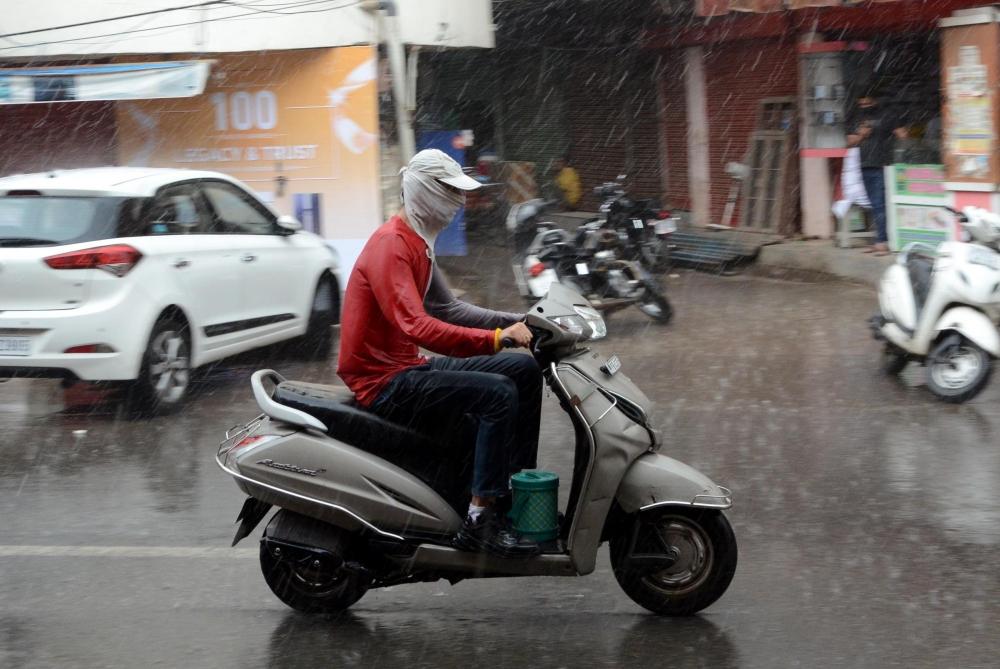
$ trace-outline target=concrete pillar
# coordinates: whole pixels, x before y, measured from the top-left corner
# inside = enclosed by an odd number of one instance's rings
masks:
[[[1000,10],[992,6],[955,11],[938,23],[941,29],[941,72],[943,92],[942,119],[942,157],[945,168],[945,190],[952,192],[954,207],[975,206],[991,209],[998,204],[1000,188],[1000,156],[997,151],[1000,132],[1000,97],[996,92],[1000,83]],[[991,108],[985,114],[979,107],[985,100]]]
[[[834,196],[831,179],[830,166],[830,155],[838,152],[832,151],[822,157],[805,155],[813,148],[807,129],[806,111],[810,108],[808,98],[810,94],[806,63],[802,55],[796,54],[799,61],[799,107],[802,120],[800,124],[800,154],[799,158],[800,202],[802,234],[806,237],[833,238],[835,231],[834,220],[831,211]],[[824,41],[823,35],[811,31],[798,37],[798,44],[805,45]],[[836,144],[821,144],[821,146],[843,147],[843,138],[839,138]]]
[[[708,225],[711,221],[710,214],[709,132],[705,72],[704,67],[704,51],[701,46],[685,48],[685,85],[688,127],[688,163],[689,191],[692,207],[692,220],[697,225]]]
[[[800,198],[802,218],[802,235],[807,237],[832,238],[834,231],[834,227],[831,209],[833,197],[830,169],[830,159],[823,157],[800,157]]]

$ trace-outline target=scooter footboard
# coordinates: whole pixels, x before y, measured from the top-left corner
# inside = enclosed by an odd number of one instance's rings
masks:
[[[720,509],[729,509],[732,505],[732,494],[728,489],[718,485],[697,470],[675,459],[657,453],[647,453],[635,460],[626,473],[619,486],[616,497],[619,505],[625,512],[630,513],[662,506],[676,505]]]

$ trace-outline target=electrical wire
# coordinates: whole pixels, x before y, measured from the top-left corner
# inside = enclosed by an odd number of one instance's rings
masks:
[[[0,38],[7,38],[52,31],[85,26],[121,20],[190,9],[205,7],[211,5],[224,4],[228,4],[228,0],[209,0],[204,2],[188,5],[149,11],[76,23],[4,34],[0,34]]]
[[[26,44],[0,47],[0,51],[4,51],[68,43],[87,43],[91,40],[113,37],[119,37],[139,33],[211,23],[219,21],[230,20],[251,17],[259,17],[260,13],[271,14],[276,13],[286,16],[324,12],[347,8],[360,4],[365,0],[353,0],[344,4],[320,9],[283,12],[268,12],[251,6],[239,4],[228,0],[217,0],[212,4],[221,4],[228,7],[254,10],[247,13],[211,18],[168,25],[122,31],[97,35],[86,36]],[[335,0],[306,0],[288,4],[297,7],[334,1]]]
[[[283,7],[281,6],[301,7],[332,2],[337,0],[307,0],[300,2],[281,3],[265,5],[253,4],[242,4],[231,0],[227,0],[227,4],[258,13],[277,15],[289,15],[319,13],[345,7],[348,7],[354,4],[360,4],[361,0],[337,7],[308,10],[290,11],[282,11],[271,9],[263,9],[263,7]]]

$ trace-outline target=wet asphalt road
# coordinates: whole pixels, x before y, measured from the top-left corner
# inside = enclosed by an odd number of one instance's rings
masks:
[[[625,371],[659,404],[658,421],[666,434],[666,451],[733,489],[737,503],[729,515],[740,542],[740,567],[727,595],[695,619],[658,619],[633,604],[616,586],[603,548],[596,573],[577,579],[507,579],[403,586],[368,593],[348,614],[332,620],[294,614],[270,594],[258,570],[254,540],[228,549],[242,496],[212,460],[223,430],[256,414],[247,379],[257,366],[274,366],[288,376],[317,381],[333,378],[333,364],[306,364],[269,351],[231,361],[202,376],[195,399],[177,416],[135,422],[118,415],[114,402],[92,404],[49,381],[10,381],[0,386],[0,667],[378,667],[406,666],[941,667],[998,666],[1000,583],[996,565],[1000,528],[1000,379],[969,405],[954,407],[935,401],[924,388],[919,367],[895,381],[878,372],[878,349],[864,327],[875,301],[869,288],[838,283],[802,283],[684,273],[668,282],[678,316],[669,328],[652,325],[635,309],[610,317],[611,336],[598,347],[621,356]],[[550,399],[543,417],[540,465],[569,478],[572,447],[568,420]],[[513,307],[502,266],[487,272],[471,263],[452,265],[452,280],[489,304]]]

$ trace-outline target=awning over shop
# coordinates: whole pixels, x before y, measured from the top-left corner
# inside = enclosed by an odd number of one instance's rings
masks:
[[[901,0],[696,0],[696,13],[700,16],[718,16],[732,12],[766,13],[800,9],[823,7],[858,7],[872,4],[888,2],[897,2]]]
[[[58,67],[0,69],[0,105],[11,104],[46,103],[74,101],[99,101],[189,97],[201,94],[205,87],[212,60],[108,64]]]

